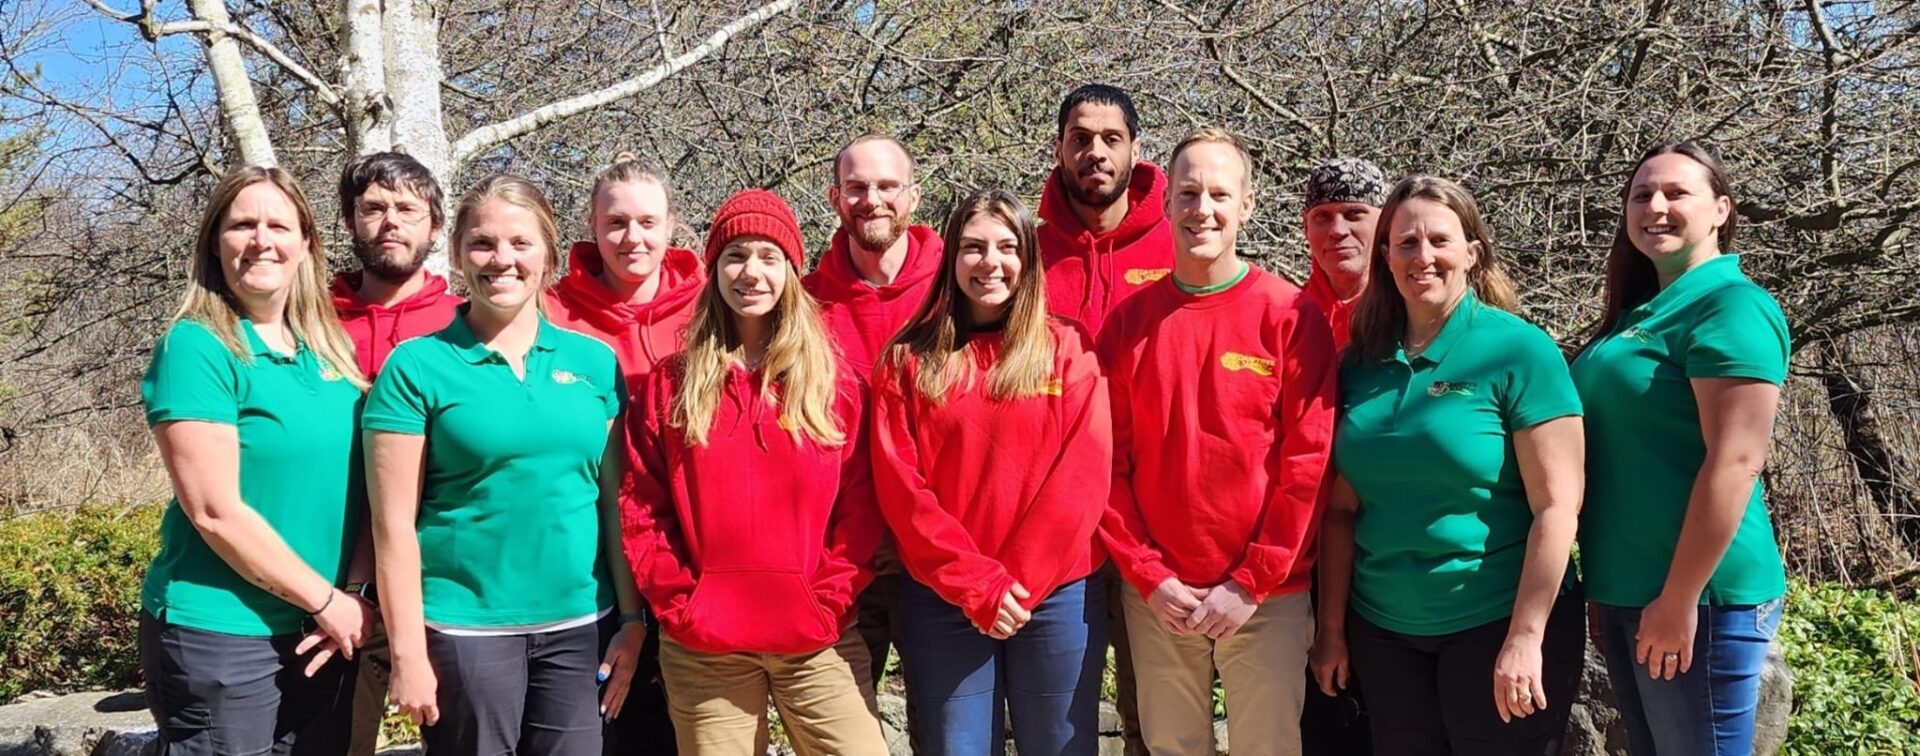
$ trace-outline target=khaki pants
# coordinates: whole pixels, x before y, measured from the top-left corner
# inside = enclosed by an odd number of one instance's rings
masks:
[[[663,635],[659,659],[681,756],[757,756],[766,753],[766,711],[770,694],[795,752],[801,756],[887,756],[870,679],[854,672],[867,666],[865,647],[857,633],[849,629],[834,646],[814,653],[790,655],[747,653],[712,654],[691,650]]]
[[[1211,687],[1216,670],[1224,688],[1230,746],[1234,756],[1301,756],[1299,721],[1305,695],[1304,671],[1314,630],[1310,598],[1304,593],[1268,598],[1233,637],[1217,642],[1202,635],[1175,636],[1165,630],[1137,590],[1130,586],[1122,592],[1137,685],[1141,727],[1148,750],[1154,756],[1207,756],[1214,753]]]

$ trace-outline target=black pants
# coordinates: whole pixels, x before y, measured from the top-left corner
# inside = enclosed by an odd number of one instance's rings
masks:
[[[310,679],[303,674],[307,658],[294,655],[300,634],[265,637],[237,636],[186,628],[141,613],[140,652],[148,703],[159,731],[160,753],[196,756],[253,756],[257,754],[337,755],[347,752],[354,663],[336,657]]]
[[[646,619],[648,631],[630,687],[619,716],[607,725],[604,734],[603,756],[675,756],[677,752],[676,736],[670,716],[659,664],[659,630],[657,622],[649,612]],[[610,616],[601,625],[602,649],[619,627],[615,614]]]
[[[598,756],[602,749],[602,721],[598,713],[600,690],[596,677],[601,658],[600,629],[594,624],[555,632],[502,636],[459,636],[428,630],[428,655],[438,680],[439,723],[421,730],[426,753],[442,756]]]
[[[1348,623],[1349,648],[1355,673],[1366,682],[1365,701],[1372,723],[1373,751],[1381,756],[1558,756],[1582,668],[1585,636],[1583,598],[1576,589],[1561,593],[1550,615],[1542,645],[1542,685],[1549,705],[1546,710],[1503,724],[1493,700],[1493,668],[1508,631],[1509,617],[1444,636],[1411,636],[1383,629],[1350,612]]]

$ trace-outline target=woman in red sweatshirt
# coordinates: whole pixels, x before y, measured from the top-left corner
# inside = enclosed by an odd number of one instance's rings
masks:
[[[838,362],[813,300],[798,283],[804,259],[800,230],[788,205],[772,192],[752,188],[730,197],[717,212],[706,244],[706,264],[713,272],[689,326],[686,348],[647,376],[628,418],[631,475],[623,493],[623,542],[638,581],[662,628],[660,661],[681,754],[743,756],[765,753],[766,700],[770,694],[795,748],[802,755],[885,756],[872,689],[853,672],[867,664],[865,647],[852,631],[854,598],[871,579],[870,561],[884,527],[874,502],[864,423],[865,391],[859,379]]]
[[[1095,353],[1079,328],[1049,317],[1032,215],[1012,193],[994,190],[974,194],[956,206],[945,226],[943,274],[926,303],[882,356],[874,374],[873,429],[875,486],[911,582],[900,596],[901,649],[921,735],[916,751],[924,756],[982,756],[1003,752],[1003,713],[1012,705],[1014,741],[1019,752],[1091,756],[1098,752],[1097,706],[1107,632],[1106,593],[1095,570],[1106,561],[1095,535],[1111,480],[1112,448],[1110,409]]]

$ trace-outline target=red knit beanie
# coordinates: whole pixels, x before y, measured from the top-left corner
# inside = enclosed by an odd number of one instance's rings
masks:
[[[787,255],[797,271],[806,271],[806,260],[801,231],[792,210],[780,196],[766,189],[753,188],[737,192],[727,199],[717,210],[707,238],[704,257],[708,270],[713,269],[720,251],[729,243],[742,236],[757,235],[769,238]]]

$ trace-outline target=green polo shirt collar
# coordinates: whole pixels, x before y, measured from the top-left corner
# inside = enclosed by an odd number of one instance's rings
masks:
[[[1443,363],[1455,345],[1470,331],[1482,307],[1473,291],[1469,288],[1434,338],[1433,342],[1419,355],[1409,358],[1405,348],[1404,332],[1401,343],[1396,349],[1394,360],[1411,366],[1417,362],[1436,366]]]
[[[1697,265],[1684,273],[1647,302],[1635,309],[1635,314],[1642,316],[1656,312],[1675,309],[1688,303],[1728,282],[1746,280],[1741,268],[1740,254],[1726,253]]]
[[[250,319],[243,317],[239,319],[241,332],[248,345],[250,354],[256,357],[264,357],[277,364],[294,364],[297,360],[299,351],[304,348],[304,344],[299,342],[296,335],[295,351],[291,354],[281,353],[266,344],[257,331]]]
[[[501,355],[495,350],[481,342],[468,324],[467,318],[471,304],[463,304],[458,307],[456,316],[445,330],[448,342],[455,353],[470,364],[481,364],[491,361],[503,361]],[[557,346],[559,329],[548,321],[545,315],[541,313],[533,351],[552,352]]]

